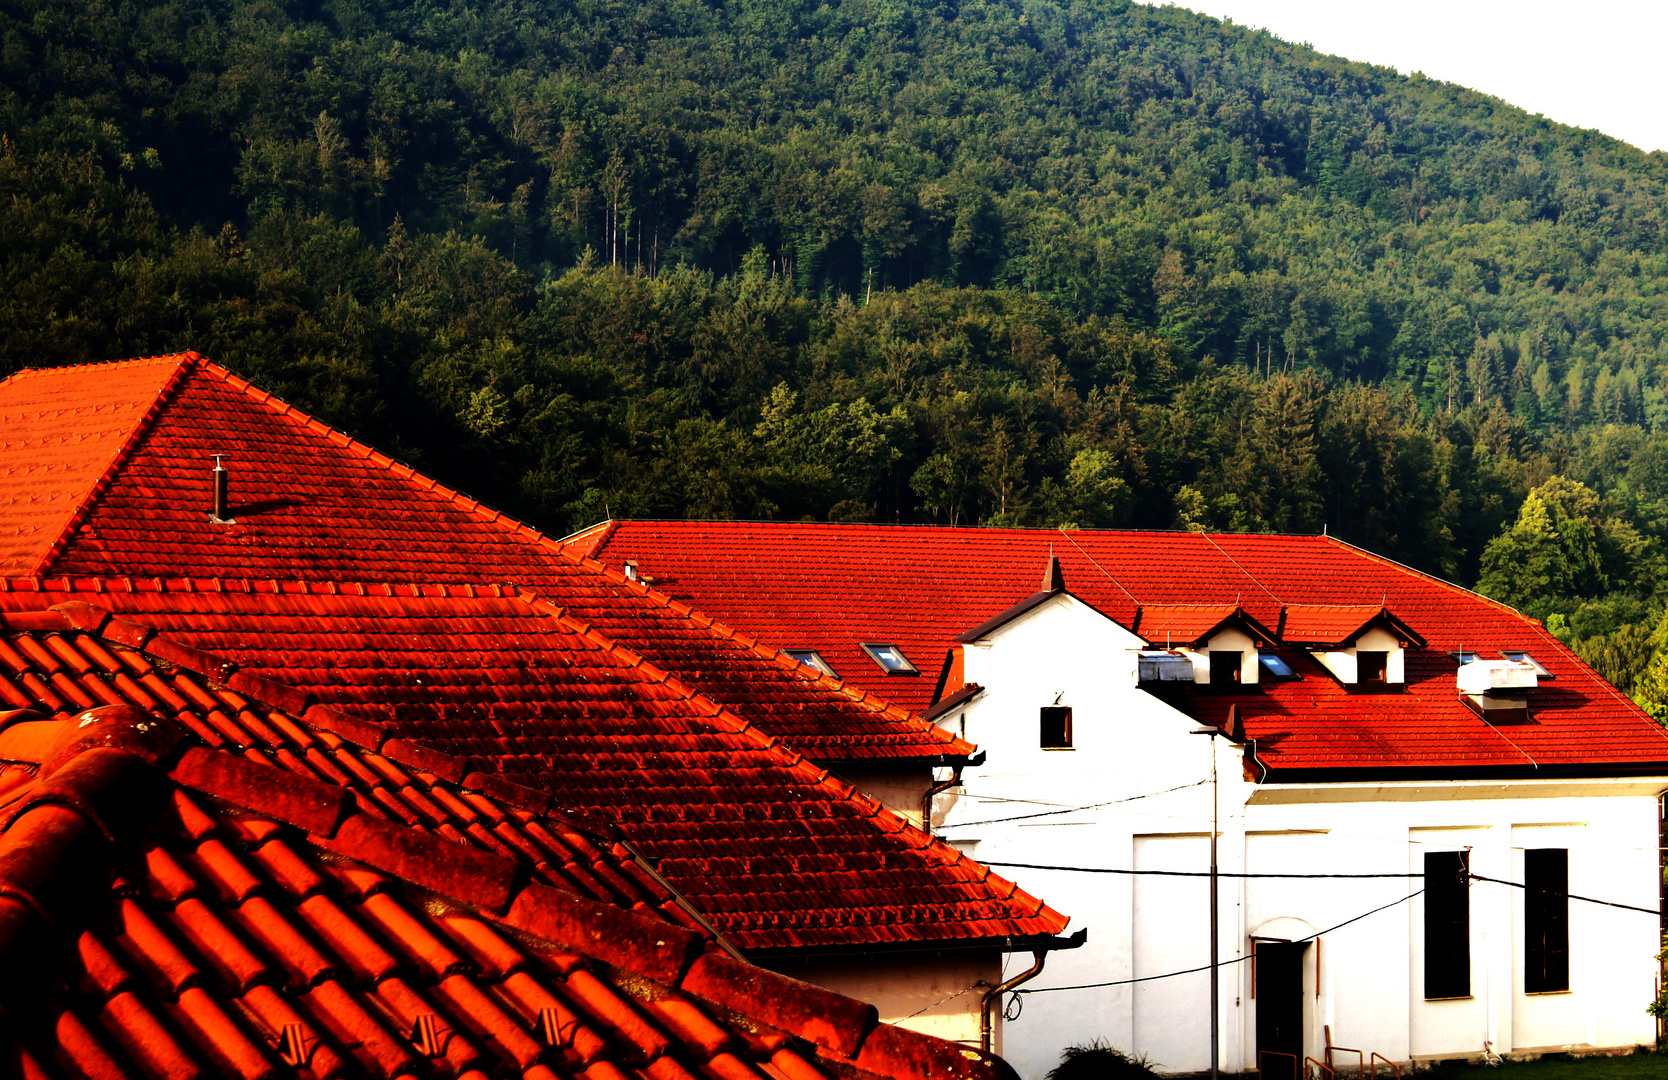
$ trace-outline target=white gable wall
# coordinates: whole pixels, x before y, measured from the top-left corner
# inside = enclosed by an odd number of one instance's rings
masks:
[[[1421,873],[1424,851],[1471,849],[1474,872],[1521,883],[1524,847],[1567,848],[1572,892],[1656,908],[1658,796],[1668,779],[1264,785],[1246,781],[1241,750],[1225,740],[1190,734],[1198,725],[1135,685],[1136,636],[1071,597],[1062,595],[967,648],[967,676],[986,692],[943,721],[988,751],[988,765],[968,773],[962,792],[941,797],[934,812],[942,835],[983,861],[1145,870],[1207,869],[1211,805],[1210,763],[1218,755],[1219,863],[1225,873]],[[1253,936],[1295,938],[1393,903],[1392,907],[1325,936],[1303,952],[1304,1053],[1320,1057],[1328,1024],[1335,1044],[1378,1052],[1399,1062],[1517,1050],[1628,1046],[1652,1040],[1655,1028],[1643,1009],[1653,996],[1657,924],[1654,916],[1571,901],[1571,988],[1567,993],[1523,993],[1523,891],[1478,881],[1471,886],[1472,994],[1449,1002],[1423,997],[1423,910],[1419,879],[1224,879],[1220,886],[1220,957],[1225,961],[1248,956]],[[1085,948],[1053,954],[1032,988],[1127,980],[1200,966],[1209,958],[1206,878],[1084,874],[997,866],[996,870],[1090,930]],[[1025,996],[1022,1015],[1004,1031],[1004,1054],[1027,1080],[1041,1078],[1066,1046],[1101,1038],[1149,1057],[1166,1073],[1204,1070],[1208,1064],[1208,975],[1202,973],[1141,983]],[[1257,1028],[1251,964],[1246,961],[1221,970],[1222,1067],[1236,1072],[1257,1066]],[[1056,702],[1073,707],[1074,749],[1039,749],[1038,709]],[[1009,975],[1027,959],[1012,957]]]

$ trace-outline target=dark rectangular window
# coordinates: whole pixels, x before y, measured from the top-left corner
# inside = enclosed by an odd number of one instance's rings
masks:
[[[1424,854],[1424,997],[1429,998],[1466,997],[1470,994],[1468,852],[1435,852]]]
[[[1358,682],[1384,684],[1387,680],[1387,663],[1388,653],[1384,651],[1365,651],[1357,650]]]
[[[1238,651],[1221,651],[1211,650],[1209,654],[1210,685],[1217,686],[1231,685],[1241,682],[1242,653]]]
[[[1072,748],[1072,711],[1071,707],[1052,706],[1040,708],[1040,747],[1045,748]]]
[[[1568,849],[1527,849],[1525,853],[1525,906],[1524,991],[1531,993],[1569,990],[1568,911]]]

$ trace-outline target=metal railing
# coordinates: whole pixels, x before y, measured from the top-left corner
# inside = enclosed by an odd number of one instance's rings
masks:
[[[1367,1054],[1363,1051],[1358,1049],[1340,1046],[1334,1046],[1329,1043],[1325,1050],[1325,1064],[1330,1069],[1336,1070],[1337,1066],[1332,1058],[1335,1053],[1354,1054],[1358,1057],[1356,1077],[1367,1077]]]
[[[1336,1074],[1332,1067],[1326,1063],[1313,1057],[1304,1057],[1304,1080],[1336,1080]]]
[[[1380,1054],[1373,1052],[1368,1061],[1368,1080],[1376,1080],[1377,1074],[1377,1063],[1382,1061],[1396,1080],[1401,1080],[1401,1075],[1399,1065]]]
[[[1258,1051],[1258,1075],[1260,1080],[1302,1080],[1299,1074],[1300,1061],[1297,1055],[1271,1051]],[[1284,1067],[1284,1062],[1275,1062],[1278,1067],[1271,1075],[1267,1062],[1269,1058],[1282,1059],[1290,1062],[1289,1070]]]

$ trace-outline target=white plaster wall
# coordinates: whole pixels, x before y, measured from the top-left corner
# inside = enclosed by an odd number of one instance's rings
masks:
[[[1068,596],[1057,599],[967,649],[968,678],[988,688],[965,709],[966,736],[989,752],[987,767],[968,771],[962,791],[935,804],[941,834],[984,861],[1125,869],[1208,868],[1213,748],[1218,769],[1220,869],[1261,873],[1421,873],[1423,851],[1470,847],[1476,873],[1521,882],[1522,846],[1569,847],[1572,891],[1654,909],[1657,895],[1657,798],[1668,779],[1265,785],[1246,780],[1240,750],[1221,739],[1189,734],[1198,725],[1135,686],[1134,635]],[[1531,997],[1520,992],[1522,890],[1478,882],[1471,887],[1473,995],[1459,1002],[1426,1002],[1422,996],[1422,905],[1405,899],[1421,881],[1396,879],[1224,879],[1220,886],[1220,959],[1246,957],[1252,931],[1279,918],[1327,929],[1384,904],[1392,907],[1325,935],[1306,955],[1306,1051],[1319,1056],[1328,1024],[1335,1044],[1373,1050],[1395,1059],[1481,1055],[1485,1039],[1501,1054],[1516,1048],[1629,1046],[1651,1041],[1657,922],[1652,915],[1571,902],[1572,991]],[[1200,964],[1208,953],[1206,881],[994,867],[1090,931],[1085,948],[1053,955],[1032,988],[1111,982]],[[1208,1069],[1207,978],[1196,974],[1175,980],[1027,995],[1022,1016],[1006,1028],[1004,1054],[1027,1080],[1040,1080],[1067,1046],[1099,1038],[1150,1057],[1168,1073]],[[1221,971],[1222,1065],[1229,1070],[1255,1069],[1255,1013],[1248,962]],[[1056,702],[1074,708],[1074,750],[1038,749],[1037,709]]]
[[[980,1006],[984,988],[998,985],[1003,977],[1003,957],[993,950],[967,953],[905,954],[893,957],[826,957],[803,960],[765,960],[762,965],[774,971],[876,1005],[881,1021],[978,1048],[980,1040]],[[999,1014],[994,1020],[994,1051],[1001,1054],[1003,1024]],[[1009,960],[1009,967],[1022,970],[1031,963],[1029,956]]]
[[[916,826],[921,827],[924,797],[932,782],[932,769],[920,766],[910,767],[875,766],[858,763],[839,762],[830,766],[831,771],[838,777],[878,801]]]

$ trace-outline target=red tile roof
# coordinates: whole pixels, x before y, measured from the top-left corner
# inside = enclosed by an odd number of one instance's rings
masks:
[[[717,928],[747,951],[918,944],[984,945],[1060,932],[1067,919],[830,775],[775,738],[539,598],[497,587],[95,580],[0,582],[0,609],[27,620],[54,604],[96,624],[102,608],[123,616],[122,639],[174,665],[206,675],[233,694],[259,697],[353,742],[458,782],[470,775],[514,780],[561,807],[616,825]],[[0,697],[70,711],[109,699],[96,670],[91,685],[76,681],[81,668],[51,654],[22,654],[0,650]],[[247,743],[235,726],[199,732],[206,742]]]
[[[1237,604],[1188,605],[1166,604],[1143,605],[1133,628],[1150,643],[1158,647],[1183,646],[1200,642],[1226,623],[1235,621],[1259,638],[1267,637],[1266,631],[1249,619]]]
[[[25,575],[40,571],[106,475],[110,462],[127,449],[158,401],[181,374],[181,365],[172,357],[99,367],[95,376],[68,381],[53,372],[26,371],[10,377],[0,398],[0,574]]]
[[[1302,679],[1264,683],[1233,696],[1197,694],[1190,705],[1204,720],[1222,721],[1233,704],[1269,770],[1508,770],[1555,766],[1601,772],[1655,769],[1668,765],[1668,735],[1533,620],[1475,594],[1327,537],[984,529],[779,523],[620,522],[581,537],[578,544],[613,566],[631,559],[674,596],[760,636],[817,650],[840,672],[918,710],[930,704],[934,679],[877,678],[857,647],[859,641],[892,640],[911,656],[941,657],[958,633],[1035,592],[1036,573],[1053,549],[1072,593],[1128,626],[1140,605],[1242,605],[1262,626],[1277,627],[1283,608],[1328,605],[1387,608],[1426,639],[1407,654],[1407,685],[1402,692],[1377,695],[1350,692],[1297,647],[1282,649]],[[1532,724],[1492,728],[1467,709],[1456,691],[1454,649],[1490,655],[1525,648],[1556,676],[1531,693]]]
[[[124,646],[134,628],[112,620],[102,635],[77,631],[53,612],[7,617],[0,650],[15,676],[112,701],[76,716],[0,713],[0,1053],[20,1076],[94,1078],[426,1076],[684,1080],[1013,1077],[1000,1059],[875,1022],[875,1008],[742,963],[716,948],[711,935],[667,920],[667,893],[621,847],[561,819],[400,764]]]
[[[1292,643],[1337,644],[1353,638],[1368,624],[1383,614],[1383,608],[1378,605],[1312,605],[1290,605],[1286,607],[1280,629],[1281,640]]]
[[[0,510],[0,564],[11,574],[377,582],[486,586],[510,581],[539,595],[819,760],[968,757],[973,747],[883,700],[853,691],[643,585],[563,552],[558,544],[301,413],[195,353],[97,366],[25,371],[0,384],[0,476],[14,495]],[[209,521],[211,455],[229,454],[233,526]]]

